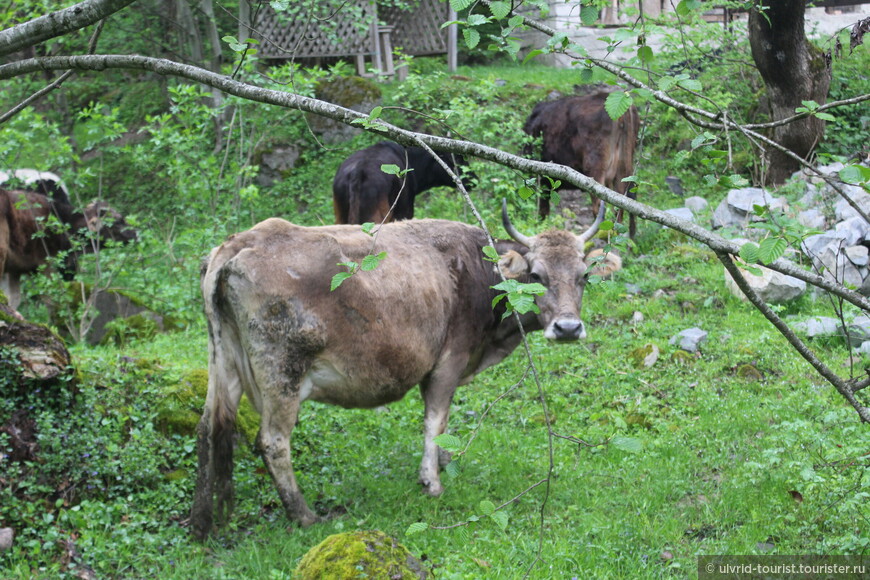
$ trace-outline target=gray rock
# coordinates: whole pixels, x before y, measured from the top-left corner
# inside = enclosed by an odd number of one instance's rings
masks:
[[[866,267],[870,261],[870,251],[866,246],[859,245],[845,248],[846,255],[848,260],[857,267]]]
[[[672,193],[681,197],[683,196],[684,192],[681,181],[679,178],[673,176],[669,176],[665,178],[665,182],[669,188]]]
[[[691,209],[684,207],[676,208],[665,210],[665,212],[679,218],[690,222],[694,222],[694,215]]]
[[[699,328],[695,327],[683,331],[672,337],[669,342],[670,345],[675,345],[679,348],[688,352],[697,352],[701,344],[707,339],[708,333]]]
[[[788,204],[783,197],[775,198],[761,188],[744,188],[730,190],[727,196],[714,211],[712,224],[714,228],[730,226],[745,226],[751,221],[758,221],[762,219],[754,215],[754,206],[758,205],[770,208],[771,210],[786,209]]]
[[[11,528],[0,528],[0,552],[7,551],[11,549],[13,545],[14,539],[14,530]]]
[[[840,330],[840,320],[830,317],[817,316],[791,325],[795,331],[805,334],[808,338],[827,337],[838,335]]]
[[[286,177],[287,173],[293,168],[300,155],[299,148],[293,145],[276,146],[276,147],[270,151],[263,153],[260,163],[260,168],[257,178],[257,183],[264,187],[270,186]]]
[[[848,340],[849,344],[854,348],[859,347],[864,343],[870,341],[870,317],[863,315],[855,318],[852,322],[847,325],[847,331],[843,334]]]
[[[809,209],[799,213],[797,219],[800,224],[810,229],[820,230],[824,230],[826,226],[826,220],[823,213],[819,210],[814,208]]]
[[[809,256],[814,258],[818,256],[830,246],[838,248],[845,247],[845,233],[830,230],[821,234],[810,236],[803,241],[801,248],[803,252]]]
[[[847,259],[845,249],[833,244],[815,256],[814,261],[815,266],[822,271],[822,275],[827,278],[841,284],[849,284],[855,287],[859,287],[862,285],[864,278],[860,269]]]
[[[686,199],[684,203],[684,206],[690,209],[694,214],[700,213],[707,210],[709,206],[708,201],[702,197],[698,196],[693,196]]]
[[[841,184],[841,187],[845,192],[865,214],[870,213],[870,194],[864,191],[861,187],[854,185]],[[843,198],[835,193],[831,193],[837,196],[834,205],[834,211],[836,219],[840,221],[859,216],[858,212]]]
[[[742,269],[739,269],[749,285],[763,301],[769,304],[781,304],[797,299],[806,292],[806,282],[759,265],[755,265],[762,274],[756,275]],[[748,300],[726,269],[725,271],[725,284],[730,293],[743,300]]]
[[[870,341],[868,341],[861,343],[859,347],[855,348],[854,351],[858,354],[866,354],[864,355],[870,354]]]
[[[835,225],[835,231],[842,234],[847,246],[855,245],[870,237],[870,225],[863,218],[856,216],[840,222]]]

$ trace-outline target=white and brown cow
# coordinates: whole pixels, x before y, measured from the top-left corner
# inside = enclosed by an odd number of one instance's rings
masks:
[[[123,217],[104,202],[93,202],[80,212],[64,201],[33,191],[0,188],[0,282],[12,308],[16,310],[20,302],[20,276],[36,272],[49,258],[65,253],[64,262],[60,270],[65,279],[70,279],[75,273],[78,253],[95,251],[109,240],[125,243],[136,239],[137,234],[126,222]],[[86,231],[94,232],[93,236],[84,235]]]
[[[424,406],[424,449],[419,478],[426,492],[437,497],[443,490],[439,475],[439,450],[433,438],[445,432],[451,400],[457,387],[503,359],[522,341],[515,317],[503,317],[504,305],[493,308],[494,286],[502,280],[495,264],[484,260],[485,232],[467,224],[438,220],[414,220],[390,223],[380,227],[374,252],[386,251],[386,257],[375,270],[358,272],[332,292],[329,284],[342,262],[359,261],[372,252],[372,238],[357,226],[300,227],[275,217],[230,237],[212,252],[203,266],[201,284],[209,335],[209,381],[207,399],[198,430],[198,474],[191,518],[193,534],[203,539],[212,529],[216,495],[219,523],[231,511],[233,429],[240,398],[244,392],[261,414],[259,446],[289,519],[306,526],[317,521],[298,487],[291,461],[291,436],[302,401],[311,400],[352,408],[372,408],[401,399],[414,385],[420,385]],[[515,240],[496,243],[505,276],[546,286],[546,293],[535,299],[539,312],[520,316],[525,331],[543,330],[548,339],[571,341],[586,337],[579,310],[588,271],[583,247],[598,228],[604,213],[582,236],[556,229],[531,237],[522,236],[512,226],[503,207],[504,226]]]

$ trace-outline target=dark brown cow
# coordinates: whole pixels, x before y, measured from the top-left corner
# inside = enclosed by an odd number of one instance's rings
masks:
[[[448,173],[426,150],[418,147],[404,147],[391,141],[383,141],[353,154],[341,164],[334,178],[333,187],[333,201],[336,224],[362,224],[368,222],[380,223],[414,218],[414,197],[436,186],[453,186],[454,182]],[[449,153],[437,153],[447,166],[461,175],[465,163],[461,156],[455,156]],[[402,170],[411,169],[402,177],[382,172],[381,165],[397,165]],[[463,185],[468,188],[468,172],[463,179]]]
[[[634,200],[634,195],[622,179],[631,175],[633,170],[633,158],[639,130],[639,120],[637,108],[633,105],[628,112],[615,121],[610,118],[604,107],[605,101],[612,89],[599,88],[588,94],[571,96],[538,103],[525,123],[524,130],[529,135],[542,138],[541,160],[568,166],[594,179],[599,183],[620,193],[627,194]],[[540,214],[542,218],[548,217],[550,210],[549,198],[545,196],[540,199]],[[634,216],[630,216],[630,236],[634,236],[635,224]],[[593,206],[597,212],[598,200],[593,197]]]
[[[77,212],[69,205],[33,191],[0,189],[0,276],[11,307],[16,309],[20,303],[20,276],[36,271],[50,257],[67,252],[61,272],[65,279],[71,279],[76,269],[76,245],[72,236],[82,236],[81,230],[97,232],[93,239],[82,238],[84,246],[77,251],[92,252],[110,240],[126,243],[138,237],[121,215],[103,202],[90,203],[82,212]],[[58,227],[48,225],[52,216],[59,222]]]
[[[234,423],[241,395],[245,393],[261,414],[259,447],[289,519],[306,526],[317,521],[298,487],[291,461],[291,436],[302,401],[311,400],[352,408],[371,408],[398,400],[419,383],[424,403],[424,449],[419,478],[426,492],[437,497],[443,490],[439,475],[439,451],[433,438],[445,432],[451,400],[457,387],[506,357],[522,340],[515,317],[502,318],[504,303],[493,309],[494,285],[501,281],[496,265],[483,259],[482,249],[488,242],[483,230],[461,223],[426,219],[390,223],[380,227],[374,252],[386,251],[386,258],[372,271],[358,272],[331,293],[330,282],[342,262],[359,261],[372,252],[372,238],[356,226],[343,225],[305,228],[274,217],[230,238],[211,253],[203,268],[201,283],[209,334],[209,383],[206,403],[198,429],[198,474],[191,518],[193,534],[202,539],[212,530],[215,494],[218,514],[225,517],[231,509]],[[547,290],[535,300],[540,312],[520,316],[526,331],[542,330],[548,339],[570,341],[586,337],[585,327],[579,316],[587,272],[583,245],[596,231],[603,215],[581,237],[564,230],[551,230],[530,238],[520,235],[509,223],[505,209],[502,219],[514,240],[496,243],[503,274],[524,282],[537,281]]]

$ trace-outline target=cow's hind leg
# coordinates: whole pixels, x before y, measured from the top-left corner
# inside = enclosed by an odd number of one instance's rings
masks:
[[[320,520],[309,508],[298,485],[293,469],[291,454],[291,434],[297,419],[299,407],[298,384],[293,388],[287,389],[279,388],[279,393],[272,392],[264,403],[261,418],[259,441],[264,461],[272,477],[289,520],[297,521],[304,528]]]
[[[224,524],[233,510],[233,488],[232,483],[235,418],[241,394],[241,386],[237,372],[227,353],[222,352],[221,345],[214,346],[210,337],[209,389],[203,414],[197,429],[197,452],[198,466],[196,486],[190,520],[193,533],[196,538],[203,539],[210,533],[213,523],[215,494],[218,500],[217,510],[218,524]]]

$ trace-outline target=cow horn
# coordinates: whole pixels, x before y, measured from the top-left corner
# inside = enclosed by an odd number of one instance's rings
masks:
[[[531,239],[518,232],[513,225],[512,225],[508,216],[506,199],[503,197],[502,204],[502,216],[503,226],[512,239],[526,247],[531,247]]]
[[[582,251],[586,242],[590,240],[597,232],[601,223],[602,223],[606,212],[606,207],[603,201],[600,201],[600,206],[598,214],[595,220],[583,234],[577,236],[578,245]]]

